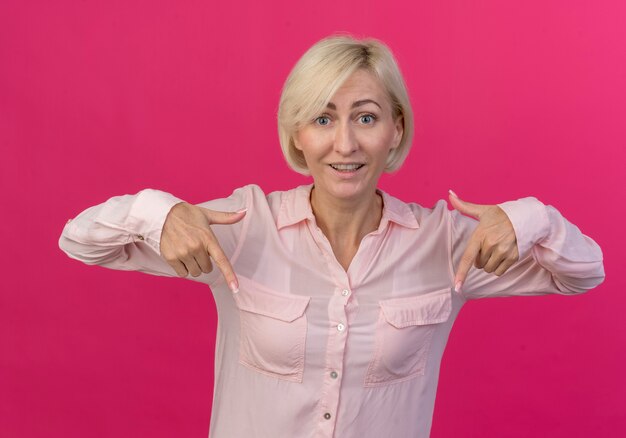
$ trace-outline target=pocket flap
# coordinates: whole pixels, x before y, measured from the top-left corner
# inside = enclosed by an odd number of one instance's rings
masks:
[[[287,322],[291,322],[302,316],[311,298],[297,295],[279,293],[249,279],[238,275],[239,283],[239,292],[233,295],[236,303],[239,309],[253,313],[260,314]]]
[[[383,300],[379,302],[384,316],[388,323],[397,328],[403,328],[408,326],[433,324],[447,321],[451,312],[451,289],[447,288],[441,290],[421,295]]]

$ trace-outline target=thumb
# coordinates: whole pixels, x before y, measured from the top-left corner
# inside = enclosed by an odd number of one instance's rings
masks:
[[[202,210],[209,221],[210,224],[233,224],[238,222],[244,218],[247,211],[247,209],[243,209],[235,212],[226,212],[213,210],[202,208]]]
[[[473,217],[479,219],[481,215],[489,206],[484,205],[476,204],[461,200],[455,192],[449,189],[449,198],[451,203],[454,208],[462,213]]]

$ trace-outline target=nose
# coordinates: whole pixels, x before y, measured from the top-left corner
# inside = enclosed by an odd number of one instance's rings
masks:
[[[334,150],[340,154],[345,156],[349,156],[358,149],[358,143],[355,137],[354,132],[349,122],[339,123],[335,132],[334,145]]]

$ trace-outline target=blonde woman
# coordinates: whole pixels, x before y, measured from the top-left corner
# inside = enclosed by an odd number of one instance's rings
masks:
[[[59,245],[71,258],[114,269],[137,270],[157,275],[188,277],[211,286],[219,314],[216,350],[215,391],[210,433],[212,437],[425,437],[429,435],[441,357],[454,320],[467,300],[495,296],[581,293],[598,285],[604,278],[601,249],[553,208],[531,197],[489,206],[466,203],[451,193],[452,212],[443,199],[432,208],[404,202],[376,188],[381,174],[398,170],[410,150],[413,131],[412,112],[402,76],[389,49],[382,42],[341,36],[324,39],[308,50],[293,69],[284,86],[278,114],[279,141],[291,169],[311,176],[314,183],[285,191],[266,194],[255,184],[236,189],[230,197],[192,205],[168,193],[148,188],[134,195],[118,196],[82,212],[65,226]]]

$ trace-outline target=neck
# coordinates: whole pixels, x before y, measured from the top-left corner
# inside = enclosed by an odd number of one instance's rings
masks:
[[[382,215],[383,200],[374,188],[371,195],[358,199],[339,199],[328,196],[325,192],[312,188],[311,195],[311,205],[317,224],[332,245],[352,246],[357,247],[364,236],[378,228]]]

